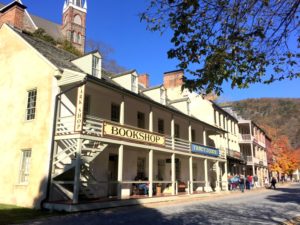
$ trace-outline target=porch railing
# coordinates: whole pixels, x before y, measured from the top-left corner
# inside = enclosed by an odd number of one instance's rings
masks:
[[[82,132],[83,134],[88,135],[100,137],[103,135],[103,125],[105,121],[107,121],[111,123],[111,121],[106,120],[93,116],[85,116],[83,123],[83,127]],[[70,116],[62,117],[58,118],[56,128],[56,136],[69,135],[76,133],[74,132],[75,116],[73,115],[74,116]],[[191,152],[191,143],[187,140],[178,138],[174,138],[174,146],[175,150],[186,152]],[[172,149],[173,145],[173,140],[171,136],[166,135],[165,138],[165,147],[169,149]],[[220,158],[225,158],[225,151],[220,150]],[[132,127],[133,129],[136,127]],[[210,148],[209,146],[206,147]],[[148,129],[147,132],[149,132]]]

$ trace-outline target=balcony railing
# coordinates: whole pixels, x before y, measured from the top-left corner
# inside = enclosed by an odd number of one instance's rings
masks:
[[[106,120],[97,117],[91,116],[86,116],[83,122],[82,134],[99,137],[103,137],[104,127],[103,127],[105,122],[110,124],[114,124],[117,126],[122,126],[121,124]],[[66,117],[62,117],[57,120],[56,131],[56,136],[76,134],[74,131],[75,121],[75,116],[68,116]],[[178,138],[174,138],[174,149],[178,151],[187,152],[191,152],[191,143],[187,140]],[[173,140],[171,136],[165,134],[164,139],[164,147],[168,149],[173,149]],[[220,150],[213,147],[206,146],[196,143],[192,143],[200,145],[208,149],[213,149],[219,151],[219,158],[225,158],[225,150]],[[139,130],[143,131],[147,133],[152,133],[147,130],[141,129],[131,126],[126,125],[125,127],[134,130]],[[156,134],[159,135],[161,134]]]
[[[259,159],[255,157],[249,156],[247,156],[247,165],[252,165],[259,164]]]
[[[240,159],[238,160],[246,161],[246,158],[242,152],[240,152],[233,150],[227,148],[226,151],[227,152],[227,156],[229,156],[233,158]]]
[[[241,134],[240,136],[240,140],[245,141],[251,141],[252,139],[252,138],[251,134]]]

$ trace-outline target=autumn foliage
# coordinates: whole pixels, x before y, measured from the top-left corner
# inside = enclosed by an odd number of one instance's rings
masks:
[[[300,165],[300,150],[295,150],[290,146],[288,137],[286,136],[278,136],[280,137],[275,137],[272,141],[271,150],[268,154],[272,153],[272,159],[269,165],[270,172],[271,171],[276,172],[278,173],[291,175]]]

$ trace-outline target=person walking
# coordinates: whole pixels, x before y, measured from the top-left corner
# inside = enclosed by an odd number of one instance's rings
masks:
[[[277,182],[275,177],[272,177],[271,182],[271,187],[270,188],[274,187],[272,188],[276,189],[276,184]]]
[[[239,184],[241,192],[244,193],[245,185],[245,179],[243,175],[241,175],[239,180]]]

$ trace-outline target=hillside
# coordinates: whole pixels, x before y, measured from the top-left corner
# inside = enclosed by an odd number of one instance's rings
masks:
[[[289,138],[291,145],[295,148],[300,148],[300,98],[291,99],[271,98],[264,98],[260,99],[250,99],[239,101],[229,103],[242,117],[246,119],[250,119],[254,121],[259,125],[263,127],[269,126],[276,129],[280,135],[285,135]]]

